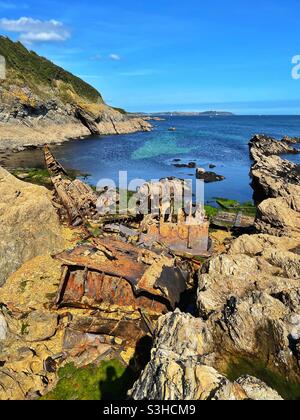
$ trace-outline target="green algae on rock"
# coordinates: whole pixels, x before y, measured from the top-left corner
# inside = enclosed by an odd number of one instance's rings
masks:
[[[58,382],[55,388],[40,399],[43,400],[109,400],[125,398],[127,393],[134,381],[134,374],[118,360],[114,359],[115,360],[103,361],[99,366],[91,365],[81,368],[77,368],[72,362],[66,365],[58,371]]]
[[[252,375],[258,378],[266,383],[270,387],[274,389],[286,400],[300,400],[300,383],[293,382],[289,381],[283,376],[267,367],[264,362],[254,359],[245,358],[239,357],[241,358],[232,359],[229,361],[226,374],[229,380],[234,381],[243,375]]]

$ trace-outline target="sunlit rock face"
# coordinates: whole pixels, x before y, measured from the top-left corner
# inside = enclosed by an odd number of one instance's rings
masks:
[[[64,242],[61,237],[60,224],[55,210],[51,202],[51,195],[46,188],[26,183],[17,179],[2,168],[0,168],[0,224],[1,228],[0,251],[0,285],[4,284],[9,275],[15,271],[25,262],[36,256],[54,252],[60,249],[64,246]]]

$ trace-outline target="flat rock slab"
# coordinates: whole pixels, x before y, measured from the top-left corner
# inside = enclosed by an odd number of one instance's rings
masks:
[[[54,336],[56,332],[58,325],[58,315],[48,312],[35,311],[29,314],[27,318],[23,321],[27,331],[24,331],[24,336],[26,341],[33,342],[43,341],[48,339]]]

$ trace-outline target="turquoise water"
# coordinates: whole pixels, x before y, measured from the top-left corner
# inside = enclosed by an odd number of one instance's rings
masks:
[[[252,198],[249,174],[251,162],[249,158],[248,143],[254,134],[263,133],[281,139],[284,135],[295,136],[300,136],[300,116],[235,116],[233,117],[168,117],[166,121],[154,122],[154,130],[149,133],[139,133],[127,135],[113,136],[92,137],[82,140],[71,141],[60,146],[53,147],[54,154],[68,168],[76,169],[89,174],[89,182],[96,185],[100,178],[110,178],[117,182],[119,171],[128,171],[128,179],[141,178],[147,180],[171,176],[186,178],[195,178],[195,170],[186,168],[175,168],[173,159],[181,159],[183,164],[195,160],[197,165],[208,170],[210,164],[216,165],[215,172],[226,177],[226,181],[205,185],[205,201],[211,201],[215,197],[223,197],[246,201]],[[18,154],[14,158],[18,166],[26,167],[41,166],[42,159],[40,151],[26,151]],[[289,159],[300,163],[300,156],[288,156]],[[176,127],[177,131],[173,133],[167,130],[171,127]]]

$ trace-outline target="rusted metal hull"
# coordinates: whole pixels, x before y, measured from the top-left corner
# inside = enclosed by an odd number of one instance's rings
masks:
[[[142,241],[150,246],[154,242],[160,242],[174,252],[189,253],[193,255],[200,255],[208,252],[209,246],[209,222],[204,222],[201,224],[191,225],[184,223],[180,224],[170,223],[162,223],[158,226],[154,225],[151,226],[146,234],[142,236]]]
[[[79,246],[73,249],[54,256],[63,263],[63,273],[56,301],[58,307],[68,306],[86,308],[100,308],[104,306],[115,306],[137,310],[141,308],[149,312],[161,314],[176,306],[180,299],[181,294],[186,288],[186,283],[188,275],[179,268],[174,266],[174,259],[160,256],[154,253],[117,240],[102,238],[94,241],[94,245],[88,244]]]
[[[136,296],[133,291],[131,284],[124,279],[103,274],[96,271],[80,268],[76,269],[68,269],[66,273],[66,277],[62,279],[64,285],[60,294],[57,300],[57,307],[64,307],[91,308],[93,309],[112,307],[117,306],[121,309],[136,311],[141,308],[154,313],[164,313],[168,311],[168,302],[161,303],[155,299],[155,297]]]

